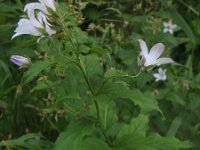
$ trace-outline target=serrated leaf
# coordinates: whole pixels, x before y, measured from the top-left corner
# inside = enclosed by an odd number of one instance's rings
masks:
[[[191,143],[186,141],[186,142],[181,141],[178,139],[174,137],[163,137],[157,134],[152,134],[148,136],[147,137],[136,134],[131,134],[124,136],[116,140],[116,146],[118,150],[124,150],[122,149],[130,150],[134,149],[135,150],[178,150],[181,148],[189,148],[193,147],[193,143],[192,145]]]
[[[87,138],[87,136],[91,134],[94,128],[93,124],[88,120],[78,120],[80,121],[70,122],[72,123],[68,126],[67,130],[61,133],[56,141],[55,145],[54,150],[65,150],[63,149],[72,150],[81,150],[84,142],[84,137]]]
[[[133,91],[132,94],[132,98],[133,102],[140,106],[143,112],[148,112],[152,110],[155,110],[159,111],[162,115],[162,111],[161,111],[155,98],[151,95],[149,94],[151,93],[143,93],[137,89]]]
[[[87,138],[85,139],[83,144],[80,150],[111,150],[111,148],[109,148],[108,144],[104,141],[99,138],[94,138],[95,137],[91,138]]]
[[[117,113],[116,103],[115,105],[114,101],[109,101],[109,98],[104,96],[97,96],[96,99],[98,101],[99,111],[100,121],[101,123],[105,129],[109,129],[113,124],[117,122],[118,118]],[[89,115],[95,118],[96,118],[96,109],[95,105],[93,105],[89,107],[88,112],[89,110]]]
[[[89,75],[87,76],[93,77],[99,75],[101,75],[103,73],[102,66],[101,66],[99,57],[98,57],[95,55],[90,55],[83,57],[83,59],[85,67],[86,73]]]
[[[111,99],[115,99],[120,97],[123,98],[131,99],[134,103],[140,107],[142,112],[145,113],[150,112],[148,111],[156,110],[162,113],[158,106],[158,104],[154,97],[152,96],[148,93],[142,93],[138,90],[130,90],[127,84],[128,83],[122,82],[116,82],[114,83],[110,83],[103,88],[101,92],[102,95],[105,95]]]
[[[140,114],[137,118],[133,118],[130,122],[130,124],[124,124],[122,128],[117,136],[119,138],[126,135],[131,134],[136,134],[140,135],[145,136],[148,129],[149,128],[148,125],[149,120],[147,115]]]

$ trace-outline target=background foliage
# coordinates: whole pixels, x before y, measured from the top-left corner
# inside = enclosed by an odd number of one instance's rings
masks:
[[[182,148],[187,148],[194,150],[200,150],[200,91],[199,53],[200,43],[200,2],[193,0],[184,1],[180,0],[169,1],[165,0],[119,0],[115,1],[91,0],[80,1],[76,0],[59,1],[60,13],[65,14],[63,20],[68,28],[69,35],[62,36],[62,28],[58,26],[59,33],[54,36],[42,39],[38,45],[34,36],[21,36],[11,41],[11,37],[19,19],[23,14],[23,7],[30,0],[0,0],[0,82],[0,149],[16,149],[45,150],[49,149],[62,150],[66,149],[71,150],[112,150],[174,150]],[[167,71],[167,80],[163,82],[155,82],[152,74],[157,71],[156,68],[150,72],[144,72],[136,78],[126,78],[127,74],[134,75],[138,73],[140,69],[137,64],[137,59],[140,49],[137,41],[140,37],[147,42],[149,47],[159,42],[165,43],[165,53],[176,61],[176,65],[166,65]],[[32,63],[29,68],[20,69],[9,61],[10,55],[17,54],[31,58]],[[169,20],[178,25],[174,34],[163,33],[163,22]],[[74,63],[77,53],[79,56],[80,68]],[[99,109],[99,115],[96,111],[95,101],[98,101]]]

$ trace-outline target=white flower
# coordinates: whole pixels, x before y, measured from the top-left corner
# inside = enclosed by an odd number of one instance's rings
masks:
[[[42,33],[33,25],[31,20],[22,18],[23,19],[20,19],[18,23],[18,27],[16,28],[14,32],[17,32],[12,36],[12,40],[13,39],[18,36],[23,34],[27,34],[35,36],[42,36]]]
[[[169,22],[163,22],[164,29],[163,30],[164,33],[168,32],[172,34],[173,34],[174,30],[177,26],[176,24],[172,24],[172,23],[171,19]]]
[[[56,11],[56,5],[54,0],[39,0],[40,3],[36,2],[26,4],[24,8],[24,12],[27,12],[29,17],[31,17],[29,16],[35,13],[32,13],[36,10],[37,10],[41,11],[47,15],[49,15],[50,17],[51,13],[52,12],[47,11],[49,10],[49,8],[54,11]]]
[[[41,0],[39,0],[43,2],[41,3],[36,2],[34,3],[30,3],[25,6],[24,10],[27,14],[28,18],[24,18],[20,19],[18,23],[18,27],[17,27],[14,32],[16,33],[12,36],[12,39],[20,35],[27,34],[41,37],[38,39],[40,39],[46,35],[44,34],[51,36],[51,35],[56,33],[56,32],[53,28],[52,30],[52,26],[48,21],[50,13],[48,12],[47,7],[43,1]],[[50,5],[51,4],[50,0],[49,1]],[[40,11],[38,12],[36,14],[36,11]],[[54,2],[53,0],[52,3]],[[46,3],[48,3],[47,1]]]
[[[54,11],[56,11],[56,4],[54,0],[39,0],[40,3],[53,10]]]
[[[48,34],[50,37],[53,33],[54,34],[57,32],[55,30],[51,28],[52,25],[47,21],[48,17],[47,19],[47,15],[46,17],[42,12],[39,12],[38,15],[38,20],[43,26],[45,30]]]
[[[28,65],[30,62],[31,61],[27,58],[19,55],[13,55],[10,57],[10,61],[11,61],[15,64],[21,68]]]
[[[158,69],[158,73],[153,74],[154,78],[155,76],[156,81],[158,81],[162,80],[162,81],[166,80],[167,76],[166,75],[166,71],[168,70],[160,68]]]
[[[141,66],[142,65],[149,70],[151,70],[153,67],[158,66],[162,64],[172,63],[174,61],[170,58],[166,58],[166,57],[159,58],[163,52],[164,50],[164,45],[162,43],[158,43],[153,46],[150,50],[151,51],[149,51],[145,41],[144,41],[140,39],[137,40],[139,41],[141,50],[140,54],[140,58],[138,58],[138,64]]]

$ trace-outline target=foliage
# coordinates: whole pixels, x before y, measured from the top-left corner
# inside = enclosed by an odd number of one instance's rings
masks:
[[[200,123],[199,110],[200,104],[199,95],[200,84],[199,59],[200,28],[199,13],[200,3],[193,0],[186,2],[182,0],[172,1],[161,0],[157,1],[149,0],[140,1],[124,0],[113,1],[107,0],[85,0],[81,1],[71,0],[56,2],[57,6],[56,10],[49,19],[57,34],[41,38],[37,43],[37,37],[30,35],[22,35],[11,40],[20,17],[25,15],[23,9],[26,4],[34,1],[24,0],[9,1],[0,0],[0,50],[1,54],[0,61],[0,149],[11,150],[89,150],[172,150],[187,149],[196,150],[200,149]],[[157,72],[157,65],[147,70],[138,66],[137,62],[140,51],[138,39],[142,39],[147,42],[148,48],[157,43],[163,43],[165,47],[164,55],[173,59],[175,63],[161,66],[167,69],[167,80],[156,82],[152,75]],[[11,55],[17,54],[29,58],[32,62],[27,66],[20,68],[9,61]],[[170,20],[177,25],[173,34],[163,32],[163,23]]]

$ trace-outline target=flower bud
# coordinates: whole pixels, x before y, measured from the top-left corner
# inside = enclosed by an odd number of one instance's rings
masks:
[[[27,58],[19,55],[13,55],[10,57],[10,61],[11,61],[15,64],[21,68],[28,65],[30,62],[31,61]]]

